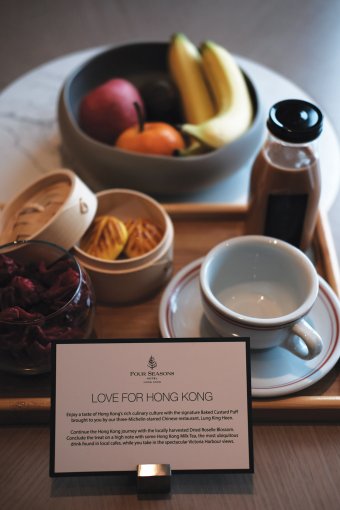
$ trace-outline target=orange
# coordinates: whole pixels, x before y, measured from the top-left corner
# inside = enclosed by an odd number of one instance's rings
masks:
[[[129,128],[122,132],[116,141],[115,146],[124,150],[146,154],[150,154],[168,156],[172,156],[174,151],[184,149],[185,145],[183,137],[178,130],[177,130],[169,124],[161,122],[151,122],[147,123],[144,123],[141,130],[141,126],[137,124]]]

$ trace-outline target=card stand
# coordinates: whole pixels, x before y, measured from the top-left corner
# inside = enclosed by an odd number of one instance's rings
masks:
[[[171,468],[169,464],[139,464],[137,467],[137,492],[141,494],[152,494],[169,493],[171,490]]]

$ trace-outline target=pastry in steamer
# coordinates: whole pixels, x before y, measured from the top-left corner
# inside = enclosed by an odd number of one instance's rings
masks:
[[[132,258],[140,256],[152,250],[161,240],[163,236],[163,231],[158,226],[148,219],[139,218],[135,219],[131,219],[125,222],[128,233],[128,239],[124,249],[124,253],[128,258]]]
[[[81,244],[81,248],[89,254],[95,257],[108,260],[115,260],[122,252],[128,238],[128,232],[124,222],[123,222],[114,216],[104,215],[96,218],[84,238]]]

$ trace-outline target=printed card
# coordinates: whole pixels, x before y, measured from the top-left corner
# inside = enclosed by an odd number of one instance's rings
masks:
[[[201,339],[163,340],[152,341],[136,340],[108,340],[69,342],[57,342],[53,348],[51,447],[50,473],[52,477],[68,474],[96,474],[135,471],[138,464],[170,464],[172,471],[193,471],[208,470],[242,472],[253,472],[249,345],[249,339]]]

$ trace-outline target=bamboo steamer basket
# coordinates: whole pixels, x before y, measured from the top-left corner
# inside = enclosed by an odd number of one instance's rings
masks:
[[[94,218],[97,207],[97,197],[75,173],[68,169],[60,169],[51,172],[36,180],[29,186],[21,191],[4,206],[0,218],[1,244],[12,242],[23,238],[48,241],[59,245],[67,250],[71,249],[88,228]],[[46,217],[46,222],[39,218],[46,212],[51,215]],[[54,191],[58,187],[64,190],[59,194]],[[33,229],[35,221],[40,227]],[[19,222],[19,227],[12,229]],[[22,224],[20,231],[20,220]],[[26,235],[29,230],[30,234]]]

